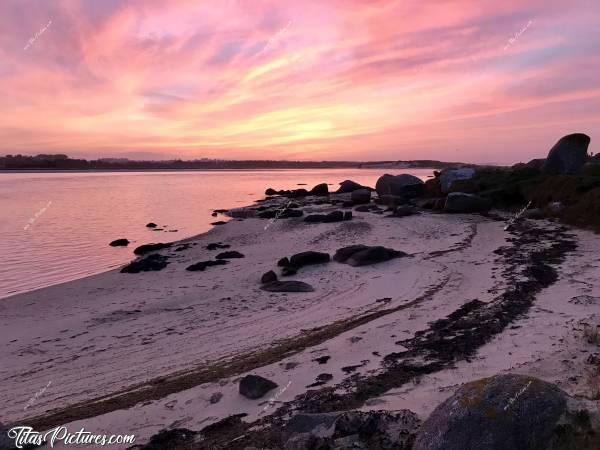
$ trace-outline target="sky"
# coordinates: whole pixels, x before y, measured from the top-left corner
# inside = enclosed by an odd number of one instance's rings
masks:
[[[73,157],[126,157],[135,159],[208,158],[231,159],[352,160],[364,161],[421,159],[508,164],[543,157],[562,135],[580,131],[592,136],[591,151],[600,149],[595,139],[600,139],[600,2],[596,0],[314,0],[0,0],[0,154],[65,153]]]

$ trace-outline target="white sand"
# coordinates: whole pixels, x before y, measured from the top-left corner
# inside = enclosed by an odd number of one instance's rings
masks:
[[[0,324],[5,345],[0,349],[2,422],[10,423],[109,394],[156,377],[212,365],[227,359],[231,360],[316,327],[378,308],[392,308],[415,300],[434,284],[441,288],[422,302],[372,321],[284,359],[251,371],[275,381],[280,386],[260,400],[248,400],[238,394],[237,381],[243,374],[177,392],[163,398],[65,425],[74,431],[83,426],[90,432],[112,434],[137,434],[139,443],[164,428],[184,427],[195,430],[231,414],[246,412],[250,421],[305,392],[318,374],[329,373],[334,377],[327,385],[335,385],[347,376],[340,368],[364,363],[356,373],[378,371],[382,357],[403,348],[394,342],[410,337],[436,319],[443,318],[471,299],[489,301],[507,286],[501,276],[501,261],[492,251],[507,244],[503,224],[479,216],[424,214],[403,218],[388,218],[370,213],[355,213],[353,221],[328,224],[306,224],[298,219],[277,220],[265,230],[266,220],[233,221],[185,242],[198,244],[183,252],[161,251],[176,255],[164,271],[135,274],[106,273],[0,301]],[[592,284],[600,273],[598,258],[600,243],[590,232],[577,232],[580,247],[560,269],[560,281],[541,293],[529,313],[479,350],[476,360],[459,362],[454,370],[444,370],[368,401],[366,409],[412,409],[424,418],[463,382],[501,372],[527,373],[558,384],[566,391],[580,397],[591,395],[585,360],[593,348],[580,337],[583,321],[600,323],[600,288]],[[278,259],[307,249],[334,253],[337,248],[357,243],[392,247],[414,255],[359,269],[335,262],[301,269],[295,278],[312,284],[316,292],[277,294],[260,291],[259,276],[275,267]],[[246,256],[224,266],[210,267],[204,272],[187,272],[184,268],[197,261],[210,259],[223,250],[209,251],[204,248],[208,243],[222,241]],[[590,296],[586,305],[568,301],[581,294]],[[325,365],[312,360],[325,354],[332,357]],[[224,395],[217,404],[208,401],[215,391]],[[50,381],[48,388],[31,403],[30,399]],[[455,250],[435,256],[430,252]]]

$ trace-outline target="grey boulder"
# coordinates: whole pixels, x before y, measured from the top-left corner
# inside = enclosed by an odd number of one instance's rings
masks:
[[[554,385],[532,377],[520,375],[498,375],[465,384],[451,397],[436,408],[424,423],[414,445],[414,450],[469,450],[473,449],[500,450],[510,449],[515,450],[546,449],[551,439],[557,423],[567,408],[567,395]]]
[[[574,174],[578,173],[586,162],[588,158],[587,150],[591,140],[589,136],[581,133],[577,133],[562,137],[552,148],[549,153],[543,166],[543,172],[549,174]]]
[[[464,180],[471,179],[475,174],[475,169],[466,167],[465,168],[447,169],[442,171],[440,175],[440,185],[442,193],[446,194],[449,193],[453,182],[459,180]]]
[[[380,197],[384,195],[394,195],[404,197],[415,197],[421,195],[425,192],[425,184],[421,179],[409,174],[395,175],[385,174],[377,180],[376,187],[377,193]]]

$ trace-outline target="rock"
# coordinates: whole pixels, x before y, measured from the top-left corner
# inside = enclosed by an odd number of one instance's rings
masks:
[[[109,245],[114,247],[119,246],[126,246],[131,242],[127,239],[123,238],[122,239],[118,239],[111,242]]]
[[[222,242],[217,242],[219,243],[209,243],[206,248],[208,250],[223,249],[230,248],[230,245],[221,243]]]
[[[280,191],[279,194],[284,195],[291,198],[305,197],[305,196],[309,195],[309,192],[305,189],[300,188],[302,189],[298,189],[290,191]]]
[[[215,258],[218,259],[229,259],[240,258],[244,258],[245,256],[239,252],[235,251],[228,251],[217,254]]]
[[[313,359],[313,361],[317,362],[320,364],[326,364],[331,357],[332,356],[325,355],[327,356],[323,356]]]
[[[355,206],[353,201],[349,200],[350,201],[346,201],[342,202],[342,207],[345,208],[349,208]]]
[[[162,430],[158,433],[152,436],[147,444],[141,446],[137,445],[129,448],[132,448],[143,450],[160,450],[180,448],[189,446],[197,434],[198,433],[184,428],[174,428],[176,429]]]
[[[260,289],[270,292],[313,292],[314,288],[307,283],[299,281],[293,280],[288,281],[275,281],[268,283],[263,284]]]
[[[212,394],[209,400],[210,404],[215,404],[219,402],[222,399],[223,395],[221,392],[216,392]]]
[[[472,178],[475,174],[475,170],[473,168],[465,167],[464,168],[448,169],[442,171],[440,175],[441,190],[443,194],[449,193],[453,182],[459,180],[467,180]]]
[[[414,450],[451,450],[474,449],[498,450],[513,449],[517,450],[536,449],[547,449],[558,421],[567,410],[567,395],[554,385],[532,377],[511,374],[482,379],[465,384],[451,397],[438,406],[424,423],[414,445]]]
[[[303,216],[303,212],[302,210],[287,208],[283,210],[283,212],[277,217],[283,219],[284,219],[296,217],[301,217]]]
[[[590,142],[590,137],[581,133],[577,133],[562,137],[552,148],[549,152],[542,169],[544,173],[551,174],[575,174],[579,172],[588,159],[587,153]]]
[[[146,224],[146,227],[151,228],[156,228],[157,226],[158,225],[152,222],[150,222]]]
[[[344,212],[340,211],[334,211],[325,215],[323,222],[328,223],[339,222],[344,220]]]
[[[277,195],[277,191],[271,188],[267,188],[265,192],[265,195],[270,196]]]
[[[444,206],[444,211],[450,213],[486,213],[491,207],[491,201],[473,194],[469,194],[458,192],[453,192],[448,195]]]
[[[406,253],[392,249],[379,246],[370,247],[362,245],[354,245],[338,249],[333,258],[335,261],[348,264],[352,266],[362,266],[387,261],[398,257],[407,256]]]
[[[136,273],[148,271],[159,271],[165,268],[168,264],[168,257],[158,254],[152,254],[131,263],[121,269],[119,273]]]
[[[310,191],[310,195],[321,196],[325,196],[329,195],[328,186],[326,183],[322,183],[317,185]]]
[[[278,386],[277,384],[267,379],[260,376],[254,375],[246,375],[240,380],[239,387],[239,393],[247,398],[252,399],[257,399],[262,397],[268,392]]]
[[[261,279],[261,283],[263,284],[272,282],[278,280],[277,276],[275,272],[271,270],[262,275]]]
[[[285,257],[278,260],[277,265],[278,267],[282,267],[289,266],[290,264],[289,258]]]
[[[348,221],[352,220],[353,216],[353,215],[352,211],[345,211],[343,216],[343,220],[346,221]]]
[[[371,191],[363,188],[352,191],[351,196],[351,200],[356,204],[363,204],[370,203],[371,197]]]
[[[360,189],[364,189],[365,188],[361,185],[353,181],[349,180],[346,180],[342,182],[341,181],[339,189],[335,192],[338,193],[349,193]]]
[[[227,223],[226,221],[217,221],[210,224],[214,226],[220,225],[223,225]]]
[[[286,449],[353,449],[406,450],[410,449],[419,426],[420,421],[417,415],[408,410],[390,411],[350,411],[329,413],[311,414],[302,413],[292,416],[286,428],[286,433],[291,436],[286,443]],[[315,443],[321,446],[315,447],[298,446],[297,443],[315,445]],[[290,443],[296,444],[290,447]],[[308,439],[312,436],[313,440]]]
[[[398,206],[389,217],[404,217],[416,214],[417,212],[413,206],[409,205],[401,205],[403,206]]]
[[[304,222],[311,223],[321,223],[324,221],[325,215],[321,214],[312,214],[310,215],[309,215],[304,218]]]
[[[545,218],[545,214],[543,210],[540,208],[531,208],[533,209],[528,209],[523,212],[522,216],[523,218],[536,220],[543,219]]]
[[[214,212],[210,215],[213,217],[217,217],[218,213]]]
[[[408,174],[394,175],[385,174],[379,178],[376,184],[376,190],[379,196],[388,195],[394,195],[408,198],[422,195],[425,191],[425,186],[423,181],[416,177]]]
[[[282,271],[281,272],[282,276],[292,276],[297,274],[298,268],[294,266],[290,265],[283,267]]]
[[[203,271],[208,267],[227,264],[229,261],[222,259],[214,261],[210,260],[206,261],[202,261],[191,265],[186,268],[187,271]]]
[[[149,244],[145,244],[140,246],[135,249],[134,250],[134,254],[139,256],[142,255],[152,252],[171,247],[173,245],[170,243],[153,243]]]
[[[529,162],[525,164],[525,167],[532,168],[540,170],[542,170],[547,159],[543,158],[536,158],[538,159],[533,159],[529,161]]]
[[[330,255],[327,253],[312,251],[306,251],[293,255],[290,259],[290,265],[300,268],[304,266],[317,264],[326,263],[330,261]]]
[[[386,194],[388,195],[383,195],[379,197],[377,203],[387,206],[391,208],[394,208],[398,206],[406,204],[408,200],[406,197],[396,195],[392,195]]]

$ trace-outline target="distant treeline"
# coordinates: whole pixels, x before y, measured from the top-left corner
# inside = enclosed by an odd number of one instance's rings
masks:
[[[63,154],[40,154],[35,156],[19,155],[8,155],[0,157],[0,170],[25,170],[29,169],[52,170],[187,170],[260,169],[288,169],[311,168],[368,168],[372,167],[409,168],[444,168],[460,164],[430,160],[402,161],[358,162],[344,161],[293,161],[259,160],[237,160],[199,159],[195,160],[143,161],[138,161],[121,158],[103,158],[95,160],[73,159]]]

